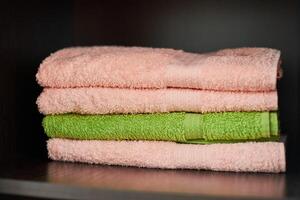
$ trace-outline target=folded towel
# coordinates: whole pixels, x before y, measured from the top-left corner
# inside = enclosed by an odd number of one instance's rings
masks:
[[[76,47],[63,49],[52,54],[43,61],[36,76],[38,81],[41,86],[48,87],[62,88],[69,87],[87,87],[91,86],[133,88],[162,88],[173,87],[202,89],[228,91],[270,91],[276,89],[276,82],[277,74],[280,62],[280,51],[274,49],[264,48],[247,48],[227,49],[204,54],[189,53],[179,50],[130,47]]]
[[[159,140],[192,143],[236,142],[254,140],[276,140],[279,138],[278,131],[277,112],[225,112],[223,113],[209,113],[205,114],[179,113],[155,114],[140,114],[118,115],[78,115],[74,114],[54,115],[49,115],[44,118],[43,124],[46,134],[50,137],[94,140],[92,139],[105,140]]]
[[[50,114],[77,113],[84,114],[97,114],[120,113],[156,113],[181,111],[186,112],[198,112],[202,113],[211,112],[238,111],[266,111],[277,110],[277,92],[227,92],[200,90],[184,89],[130,89],[108,88],[66,88],[62,89],[50,88],[45,88],[37,100],[39,111],[45,115]]]
[[[285,153],[283,143],[272,142],[254,143],[217,144],[207,145],[177,144],[179,143],[152,141],[101,141],[93,140],[89,141],[79,140],[57,139],[50,139],[48,142],[48,153],[50,158],[54,160],[73,161],[100,164],[132,166],[155,168],[163,168],[174,169],[178,168],[185,169],[205,169],[219,171],[233,171],[237,172],[241,171],[250,172],[272,172],[276,173],[285,171]]]

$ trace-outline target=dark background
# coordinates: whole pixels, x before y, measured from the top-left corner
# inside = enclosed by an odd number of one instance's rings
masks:
[[[170,1],[159,0],[155,1],[111,1],[21,1],[17,2],[9,1],[2,3],[0,7],[0,146],[0,159],[10,159],[18,157],[27,157],[43,159],[47,159],[46,146],[46,138],[41,126],[42,115],[38,113],[35,101],[41,90],[34,79],[40,62],[51,53],[59,49],[70,46],[89,45],[126,45],[176,48],[194,52],[203,52],[232,47],[270,47],[282,50],[284,76],[278,84],[281,127],[282,133],[288,134],[287,148],[288,170],[293,171],[299,169],[299,150],[300,139],[298,131],[298,69],[300,65],[300,37],[300,18],[299,3],[295,1],[253,0],[246,1],[242,0],[238,1],[229,0],[223,1],[210,0]]]

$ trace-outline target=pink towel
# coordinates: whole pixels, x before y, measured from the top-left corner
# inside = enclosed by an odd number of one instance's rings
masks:
[[[277,110],[277,92],[223,92],[202,90],[182,89],[130,89],[108,88],[68,88],[62,89],[46,88],[38,98],[37,102],[40,112],[46,115],[51,114],[73,113],[90,114],[126,113],[146,113],[182,111],[187,112],[198,112],[202,113],[211,112],[240,111],[268,111]]]
[[[256,143],[215,144],[207,145],[180,144],[170,142],[148,141],[121,141],[79,140],[57,139],[48,139],[48,154],[51,159],[57,160],[98,164],[118,165],[144,167],[150,168],[185,169],[205,169],[219,171],[270,172],[277,173],[285,171],[285,152],[283,143],[270,142]]]
[[[76,47],[74,48],[67,48],[52,54],[43,61],[36,76],[40,85],[46,87],[64,88],[69,87],[94,87],[98,86],[103,87],[138,88],[163,88],[174,87],[226,91],[272,91],[276,89],[276,79],[280,61],[280,51],[274,49],[264,48],[249,48],[227,49],[204,54],[189,53],[179,50],[130,47]]]

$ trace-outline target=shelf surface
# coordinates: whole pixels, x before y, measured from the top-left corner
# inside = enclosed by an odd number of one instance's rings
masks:
[[[106,199],[130,199],[134,198],[145,199],[200,199],[235,199],[296,199],[300,197],[300,177],[298,173],[275,174],[253,173],[241,173],[219,172],[188,170],[169,170],[149,169],[129,167],[109,166],[83,164],[51,161],[30,161],[14,161],[2,163],[0,173],[0,193],[4,194],[30,196],[33,197],[65,199],[99,199],[99,197]]]

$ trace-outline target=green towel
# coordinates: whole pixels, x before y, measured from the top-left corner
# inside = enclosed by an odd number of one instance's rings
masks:
[[[46,116],[43,121],[43,126],[47,135],[50,137],[89,140],[95,139],[98,140],[157,140],[172,141],[186,143],[204,143],[254,141],[279,140],[277,112],[224,112],[222,113],[212,113],[202,114],[188,113],[144,114],[104,115],[80,115],[76,114],[50,115]]]

